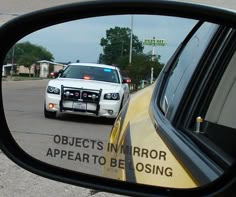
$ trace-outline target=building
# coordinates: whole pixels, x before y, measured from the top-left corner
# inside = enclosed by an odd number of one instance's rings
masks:
[[[14,69],[14,73],[15,75],[24,76],[30,76],[28,75],[35,77],[45,78],[49,77],[49,73],[55,71],[59,71],[59,70],[64,68],[65,66],[64,64],[53,62],[45,60],[41,60],[36,63],[31,65],[30,69],[27,67],[23,65],[17,66]],[[4,76],[6,77],[11,75],[11,72],[13,68],[12,64],[6,64],[8,65],[4,65],[2,71],[2,76]]]
[[[41,61],[36,62],[40,64],[38,65],[36,65],[36,70],[39,70],[39,74],[38,76],[42,78],[46,78],[48,77],[50,72],[56,71],[60,71],[59,70],[64,68],[65,65],[63,64],[58,63],[45,60],[41,60]]]
[[[7,65],[3,65],[2,72],[2,76],[7,77],[7,76],[11,75],[11,71],[13,70],[14,64],[13,65],[11,64],[5,64]]]

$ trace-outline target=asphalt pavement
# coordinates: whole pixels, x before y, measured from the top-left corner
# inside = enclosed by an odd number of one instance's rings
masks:
[[[110,130],[112,126],[107,120],[92,119],[73,116],[67,116],[54,120],[45,119],[43,115],[43,101],[45,88],[48,80],[38,80],[34,81],[7,81],[3,82],[3,102],[7,120],[10,129],[17,142],[29,153],[39,159],[42,151],[45,146],[40,144],[43,142],[46,143],[44,136],[55,133],[71,136],[80,136],[93,137],[94,139],[105,140],[108,138]],[[100,192],[84,188],[66,184],[44,178],[26,171],[11,161],[0,151],[0,158],[1,162],[0,169],[0,197],[46,197],[85,196],[123,196],[104,192]],[[97,168],[90,168],[90,174],[98,173]],[[76,165],[81,167],[74,170],[85,172],[83,166],[84,165]],[[43,161],[45,157],[41,157]],[[70,168],[74,166],[66,166]],[[46,161],[49,163],[52,161]]]
[[[0,159],[1,163],[0,168],[0,197],[87,197],[91,196],[96,197],[120,197],[124,196],[105,192],[92,190],[85,188],[71,185],[51,180],[42,177],[29,172],[23,169],[14,163],[10,160],[0,151]]]

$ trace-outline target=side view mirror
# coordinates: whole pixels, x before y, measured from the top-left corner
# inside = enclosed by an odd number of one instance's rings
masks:
[[[63,74],[64,70],[62,69],[61,69],[56,73],[56,77],[61,76]]]
[[[54,72],[54,77],[56,78],[60,75],[61,75],[60,71],[56,72]]]
[[[21,43],[46,43],[41,49],[50,48],[52,59],[68,62],[68,57],[72,62],[64,71],[69,77],[58,78],[63,72],[57,64],[44,65],[38,72],[48,77],[51,70],[60,70],[52,75],[55,79],[38,80],[10,83],[1,78],[0,117],[0,148],[9,158],[24,169],[53,180],[94,189],[134,196],[166,196],[179,195],[183,196],[222,195],[235,194],[236,176],[235,127],[235,113],[236,45],[236,12],[196,4],[173,1],[133,0],[102,0],[98,1],[85,1],[41,10],[18,17],[0,27],[0,40],[4,40],[0,48],[0,65],[15,61],[14,75],[33,74],[32,63],[37,59],[49,57],[43,54],[24,52]],[[128,86],[120,83],[120,72],[126,74],[121,83],[132,84]],[[82,76],[97,76],[86,81]],[[119,65],[119,69],[115,69],[111,64]],[[9,68],[4,67],[6,74],[10,72]]]

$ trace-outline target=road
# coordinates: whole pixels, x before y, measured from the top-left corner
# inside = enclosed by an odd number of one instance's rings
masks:
[[[62,114],[61,113],[57,119],[45,119],[43,112],[43,104],[45,88],[48,80],[36,80],[32,81],[9,81],[3,82],[3,101],[4,109],[8,125],[11,131],[13,136],[17,142],[26,152],[34,157],[51,164],[78,171],[92,174],[101,175],[101,167],[95,159],[94,155],[99,156],[103,155],[100,142],[105,143],[109,137],[109,133],[112,127],[111,123],[112,122],[106,119],[90,118],[82,116],[66,115]],[[20,178],[21,175],[20,170],[25,181],[29,180],[32,176],[36,179],[42,180],[43,190],[45,190],[45,179],[24,171],[14,164],[5,158],[3,154],[0,154],[2,160],[10,164],[1,166],[6,169],[0,169],[0,176],[3,178],[6,174],[1,172],[1,170],[11,172],[7,167],[12,166]],[[77,187],[70,186],[62,184],[65,190],[71,194],[67,196],[73,196],[73,192],[78,189],[80,191]],[[3,182],[0,186],[3,189],[8,186],[5,179],[1,179]],[[90,194],[89,190],[82,188],[82,193]],[[33,184],[34,180],[28,182],[29,185]],[[52,184],[57,184],[53,181],[48,181]],[[8,195],[7,191],[4,196]],[[83,155],[87,155],[85,159]],[[14,183],[13,179],[10,183]],[[72,156],[74,154],[77,156]]]

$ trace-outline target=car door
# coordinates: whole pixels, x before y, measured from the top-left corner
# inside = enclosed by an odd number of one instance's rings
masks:
[[[200,22],[196,26],[179,48],[168,63],[160,76],[154,91],[153,97],[151,103],[151,110],[155,127],[159,135],[163,138],[179,161],[181,161],[187,170],[199,185],[203,185],[216,179],[225,172],[226,168],[232,164],[233,158],[218,152],[218,157],[224,157],[218,160],[212,156],[217,154],[211,150],[214,150],[215,144],[210,139],[207,143],[211,145],[207,149],[203,142],[199,144],[199,133],[197,138],[192,136],[196,134],[196,124],[197,126],[196,118],[201,116],[205,117],[203,113],[195,113],[200,106],[209,105],[210,95],[206,98],[205,94],[199,93],[204,90],[207,92],[214,92],[217,86],[217,82],[213,80],[208,81],[209,86],[204,86],[205,81],[202,79],[209,79],[215,68],[217,61],[223,57],[223,51],[233,42],[229,42],[230,36],[230,28],[220,26],[212,23]],[[190,127],[191,124],[191,131],[185,131]],[[193,119],[189,120],[190,116]],[[204,120],[203,117],[200,122]]]

